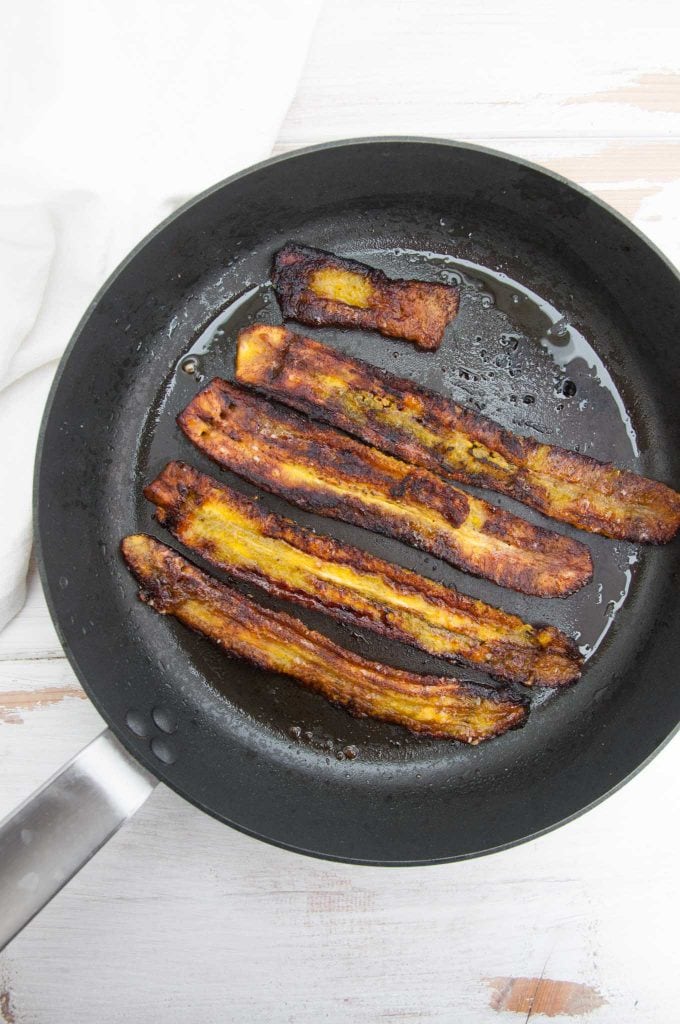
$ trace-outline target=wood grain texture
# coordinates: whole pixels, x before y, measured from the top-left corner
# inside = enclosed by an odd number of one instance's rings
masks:
[[[0,1020],[12,1024],[117,1024],[131,1020],[184,1024],[188,1014],[205,1024],[342,1024],[346,1021],[486,1024],[493,1021],[547,1020],[536,1004],[521,1012],[493,1006],[496,990],[486,979],[545,979],[594,989],[605,1002],[578,1017],[553,1017],[604,1024],[656,1024],[676,1019],[680,988],[677,955],[680,744],[674,742],[616,796],[562,830],[491,858],[424,869],[357,868],[315,861],[264,846],[207,818],[166,789],[158,789],[140,813],[0,957]],[[471,139],[537,162],[577,180],[626,214],[680,265],[680,118],[676,4],[659,0],[622,9],[610,0],[552,5],[432,1],[426,16],[420,0],[352,0],[324,8],[295,101],[281,130],[276,151],[343,136],[411,133]],[[22,723],[0,722],[0,815],[6,813],[103,727],[91,703],[74,696],[78,686],[63,656],[34,577],[26,608],[0,636],[0,693],[36,695],[21,711]],[[67,699],[51,703],[38,698],[49,689],[67,689]]]

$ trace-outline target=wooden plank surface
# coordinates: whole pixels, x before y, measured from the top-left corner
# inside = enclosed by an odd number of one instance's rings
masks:
[[[449,1024],[556,1018],[611,1024],[672,1022],[680,1017],[676,948],[679,907],[677,880],[679,746],[676,741],[614,797],[562,830],[491,858],[424,869],[383,870],[321,863],[265,846],[215,823],[160,786],[145,807],[0,958],[0,1020],[10,1024],[106,1024],[125,1021],[284,1022],[404,1021]],[[655,0],[645,5],[601,3],[526,4],[354,1],[324,7],[295,100],[280,131],[277,152],[331,138],[376,134],[419,134],[470,139],[540,162],[590,188],[628,216],[680,265],[680,77],[676,5]],[[25,609],[0,636],[0,815],[4,814],[101,729],[102,721],[82,693],[63,657],[34,573]]]

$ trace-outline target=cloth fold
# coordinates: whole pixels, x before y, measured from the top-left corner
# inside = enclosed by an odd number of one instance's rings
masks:
[[[35,448],[42,412],[57,362],[87,306],[107,276],[144,235],[189,197],[241,168],[269,156],[301,75],[321,0],[252,0],[221,5],[192,0],[60,0],[25,0],[15,11],[0,42],[0,131],[9,152],[0,169],[0,299],[4,322],[0,347],[0,431],[4,480],[3,528],[0,532],[0,630],[23,604],[31,538],[31,490]]]

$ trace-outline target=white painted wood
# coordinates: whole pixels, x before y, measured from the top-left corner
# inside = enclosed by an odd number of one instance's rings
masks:
[[[587,1017],[598,1024],[660,1024],[678,1019],[677,925],[680,909],[677,881],[679,744],[674,743],[613,798],[567,827],[515,850],[468,863],[424,869],[382,870],[321,863],[265,846],[216,824],[164,788],[0,958],[0,1021],[39,1024],[106,1024],[125,1021],[288,1022],[400,1021],[473,1024],[528,1016],[493,1011],[487,977],[541,977],[588,984],[607,1001]],[[351,0],[323,8],[300,87],[279,135],[277,151],[341,136],[412,133],[473,139],[544,164],[579,181],[627,214],[680,265],[680,80],[676,4],[653,0],[644,5],[603,2],[538,3]],[[0,815],[5,813],[101,729],[101,719],[80,693],[51,625],[36,576],[31,576],[27,606],[0,636]],[[256,66],[276,87],[276,69]]]
[[[327,3],[318,22],[303,77],[278,140],[296,144],[364,134],[414,134],[464,138],[536,137],[619,138],[673,135],[680,129],[680,102],[677,48],[678,12],[674,0],[652,0],[642,8],[627,2],[617,5],[608,0],[577,0],[550,4],[535,0],[512,4],[504,0],[442,2],[357,0],[349,3]]]
[[[63,658],[63,652],[50,617],[35,566],[31,565],[27,587],[27,600],[20,613],[0,633],[0,673],[4,661],[20,659],[30,660]]]

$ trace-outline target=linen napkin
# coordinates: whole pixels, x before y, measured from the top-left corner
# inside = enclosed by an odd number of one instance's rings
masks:
[[[252,0],[221,3],[204,0],[25,0],[9,9],[0,39],[0,130],[5,155],[0,164],[0,307],[4,318],[0,346],[0,435],[2,442],[3,515],[0,533],[0,630],[23,604],[31,542],[31,490],[35,447],[41,416],[57,361],[94,293],[127,252],[144,234],[190,196],[228,175],[269,155],[301,74],[321,0]]]

